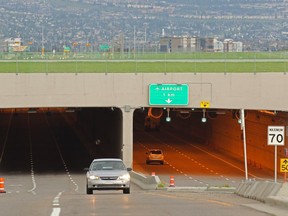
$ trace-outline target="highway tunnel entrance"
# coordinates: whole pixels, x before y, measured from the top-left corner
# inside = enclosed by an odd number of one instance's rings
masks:
[[[88,166],[92,159],[102,157],[111,157],[122,158],[122,115],[120,109],[108,108],[16,108],[12,109],[0,109],[0,171],[5,171],[14,173],[23,172],[31,172],[33,163],[36,172],[60,172],[67,167],[71,171],[78,171],[82,172],[84,167]]]
[[[152,171],[145,163],[145,151],[151,148],[163,148],[170,152],[178,151],[177,145],[179,149],[183,148],[183,152],[188,151],[193,151],[193,148],[201,148],[208,153],[205,156],[212,155],[216,152],[224,156],[240,162],[240,169],[244,172],[244,138],[241,126],[240,109],[197,109],[175,108],[144,108],[135,111],[134,126],[134,166],[138,167],[142,171],[146,169]],[[257,170],[260,172],[267,172],[273,179],[274,161],[274,146],[267,145],[267,127],[273,125],[281,125],[285,127],[288,119],[287,112],[282,111],[260,110],[245,110],[245,114],[247,157],[248,168],[252,170]],[[278,147],[278,160],[282,157],[287,157],[287,143]],[[185,145],[187,146],[191,144],[194,145],[192,149],[186,149]],[[142,139],[137,136],[148,137],[154,137],[150,139]],[[182,147],[178,143],[183,143]],[[203,154],[203,159],[205,162],[205,157]],[[167,163],[168,159],[169,155],[167,155]]]
[[[122,109],[108,107],[110,108],[65,108],[1,109],[0,116],[0,151],[1,155],[0,166],[1,170],[17,169],[17,164],[29,164],[29,158],[32,151],[41,163],[44,170],[62,169],[57,166],[53,168],[54,159],[58,158],[61,151],[60,159],[68,158],[71,166],[78,170],[82,170],[93,158],[106,157],[112,157],[123,158],[123,113]],[[133,168],[142,172],[147,172],[147,166],[145,165],[146,151],[151,148],[162,148],[168,143],[171,150],[181,142],[185,145],[195,144],[199,148],[203,146],[210,153],[218,152],[240,161],[243,167],[243,135],[239,122],[239,110],[217,109],[209,109],[151,108],[145,107],[137,109],[133,112],[133,131],[129,132],[133,134]],[[273,171],[274,167],[274,148],[267,145],[267,126],[272,125],[282,125],[286,127],[288,116],[286,112],[280,111],[256,110],[246,110],[245,114],[247,145],[247,159],[250,167],[261,170],[265,169]],[[287,147],[286,143],[278,148],[278,158],[286,157]],[[178,156],[172,155],[169,159],[173,161]],[[29,171],[29,165],[24,170]]]

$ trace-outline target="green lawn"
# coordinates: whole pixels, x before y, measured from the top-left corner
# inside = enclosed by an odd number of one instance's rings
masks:
[[[43,57],[38,53],[28,53],[14,54],[0,53],[0,72],[3,73],[144,73],[163,72],[167,73],[178,72],[196,73],[209,72],[223,73],[258,72],[288,72],[288,54],[285,52],[271,52],[257,53],[253,52],[233,53],[203,53],[198,53],[136,53],[138,55],[113,53],[90,53],[67,55],[59,53],[57,55],[47,54]]]

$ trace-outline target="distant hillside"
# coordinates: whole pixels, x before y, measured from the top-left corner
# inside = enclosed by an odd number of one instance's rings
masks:
[[[132,46],[136,40],[136,45],[140,47],[156,45],[157,45],[164,29],[165,34],[171,36],[178,35],[185,35],[206,37],[230,38],[238,41],[242,41],[247,49],[261,50],[280,49],[286,49],[287,35],[282,33],[288,32],[287,18],[288,12],[288,2],[283,0],[168,0],[162,1],[148,0],[34,0],[0,0],[0,38],[15,37],[21,37],[25,43],[32,42],[31,50],[40,50],[43,43],[47,49],[62,49],[63,45],[79,44],[79,50],[86,50],[85,44],[90,43],[92,48],[104,43],[119,43],[120,38],[124,39],[126,46]]]

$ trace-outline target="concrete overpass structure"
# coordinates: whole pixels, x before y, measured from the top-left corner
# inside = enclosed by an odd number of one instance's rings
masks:
[[[122,113],[123,121],[122,125],[123,129],[123,157],[124,161],[128,166],[132,164],[133,156],[133,111],[138,108],[145,107],[149,107],[149,84],[157,83],[162,84],[166,83],[173,84],[188,84],[189,88],[189,104],[181,107],[186,108],[199,108],[202,101],[210,101],[210,108],[239,109],[246,109],[257,110],[261,109],[270,110],[288,110],[288,104],[286,101],[288,94],[288,75],[285,73],[48,73],[37,73],[33,74],[19,73],[5,73],[0,75],[0,108],[74,107],[116,107],[121,109]]]

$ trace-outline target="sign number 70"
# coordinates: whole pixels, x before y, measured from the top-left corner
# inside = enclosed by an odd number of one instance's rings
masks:
[[[268,145],[284,145],[284,126],[268,126]]]

